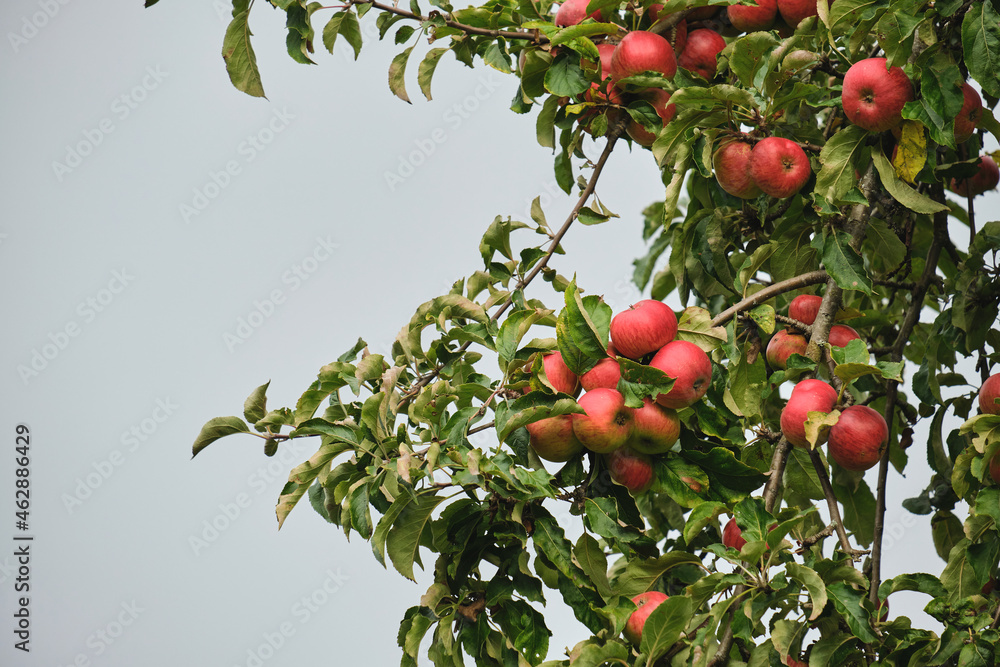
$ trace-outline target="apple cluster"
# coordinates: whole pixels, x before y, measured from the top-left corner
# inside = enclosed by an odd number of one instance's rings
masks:
[[[713,168],[720,187],[731,195],[745,199],[754,199],[763,193],[778,198],[787,198],[797,193],[805,185],[812,173],[809,158],[801,147],[790,139],[772,136],[753,143],[749,135],[740,134],[723,138],[713,155]]]
[[[768,364],[774,369],[786,370],[789,357],[795,354],[804,355],[808,344],[806,336],[795,329],[787,328],[776,332],[769,341],[765,354]],[[793,299],[788,308],[788,317],[807,325],[813,325],[823,298],[817,295],[801,295]],[[860,339],[860,334],[848,325],[836,324],[831,327],[828,337],[830,345],[836,347],[845,347],[851,340]]]
[[[676,316],[669,306],[657,300],[644,300],[615,315],[610,324],[611,343],[608,348],[608,355],[579,377],[568,368],[559,352],[547,353],[542,360],[545,376],[554,389],[575,397],[583,390],[578,402],[584,413],[550,417],[527,425],[531,446],[541,459],[556,462],[568,461],[586,450],[603,455],[612,479],[637,494],[653,483],[653,457],[669,451],[679,439],[681,423],[676,410],[688,407],[703,397],[711,384],[713,366],[707,354],[692,342],[675,339],[678,326]],[[669,392],[644,398],[642,407],[629,407],[618,388],[621,377],[620,358],[643,361],[676,380]]]

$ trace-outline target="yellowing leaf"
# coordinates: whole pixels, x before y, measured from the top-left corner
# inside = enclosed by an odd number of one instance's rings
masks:
[[[892,163],[897,175],[903,180],[909,183],[913,183],[917,175],[925,165],[927,153],[927,142],[923,125],[919,121],[904,120],[901,127],[901,137],[898,148],[893,157]]]

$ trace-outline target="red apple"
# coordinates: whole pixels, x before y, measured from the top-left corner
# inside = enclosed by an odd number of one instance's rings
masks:
[[[702,21],[707,20],[716,15],[720,7],[716,6],[703,6],[689,10],[687,17],[690,21]]]
[[[702,28],[690,32],[687,36],[686,45],[677,60],[677,64],[684,69],[698,74],[704,78],[711,80],[715,76],[717,68],[717,55],[725,48],[726,43],[723,37],[713,30]]]
[[[681,425],[676,412],[672,409],[664,407],[647,397],[643,399],[643,407],[632,409],[634,422],[633,437],[629,442],[629,446],[636,451],[646,454],[659,454],[670,450],[679,438]]]
[[[809,412],[820,412],[827,413],[831,412],[836,404],[838,395],[835,389],[825,382],[815,379],[807,379],[798,383],[793,389],[789,399],[780,415],[780,424],[783,435],[793,445],[806,448],[809,446],[805,433],[805,424]]]
[[[665,407],[677,409],[687,407],[703,397],[711,384],[712,376],[712,364],[707,354],[695,344],[685,340],[676,340],[664,345],[654,356],[648,365],[664,371],[669,377],[675,378],[675,383],[670,391],[657,397],[656,402]]]
[[[591,18],[597,21],[602,21],[600,10],[587,15],[586,10],[590,0],[566,0],[558,9],[554,22],[557,26],[566,27],[578,24],[587,18]]]
[[[609,357],[601,360],[590,370],[580,376],[580,381],[584,391],[590,391],[597,388],[602,388],[616,389],[621,375],[620,367],[617,360]]]
[[[622,104],[621,92],[610,83],[605,84],[606,93],[601,91],[601,84],[595,83],[591,83],[590,89],[584,92],[584,100],[592,102],[601,103]],[[606,81],[610,75],[610,65],[612,56],[616,45],[605,43],[597,45],[597,49],[600,55],[601,75],[600,77],[602,82]]]
[[[891,129],[901,123],[903,106],[914,99],[913,86],[902,68],[895,66],[887,70],[887,62],[885,58],[868,58],[853,64],[848,70],[844,78],[842,88],[842,103],[845,114],[852,123],[869,131],[880,132]]]
[[[755,0],[758,6],[738,5],[730,5],[727,9],[729,19],[733,26],[741,32],[751,32],[767,30],[774,24],[777,14],[777,0]]]
[[[653,610],[669,597],[660,591],[649,591],[633,597],[632,601],[638,608],[631,614],[623,632],[624,636],[635,646],[639,646],[641,642],[642,631],[646,620]]]
[[[807,18],[818,14],[817,0],[777,0],[777,8],[785,22],[793,29],[797,27],[800,22]]]
[[[530,445],[541,459],[554,462],[565,462],[580,454],[584,449],[583,445],[574,434],[572,415],[564,414],[534,422],[527,425]]]
[[[770,340],[766,349],[766,359],[771,368],[783,370],[787,368],[787,361],[794,354],[805,355],[808,342],[804,335],[789,329],[784,329],[776,332]]]
[[[981,412],[985,414],[1000,414],[1000,404],[995,404],[994,399],[1000,397],[1000,374],[993,374],[982,385],[978,394],[978,401]]]
[[[638,302],[613,317],[610,324],[610,334],[613,345],[620,355],[632,359],[638,359],[661,348],[674,339],[677,331],[677,321],[676,316],[670,307],[661,301],[646,299]]]
[[[822,296],[804,294],[794,298],[790,304],[788,310],[788,316],[805,324],[810,325],[814,323],[822,302]]]
[[[669,103],[670,93],[662,89],[651,89],[638,97],[644,99],[651,104],[664,125],[670,122],[676,114],[676,105]],[[633,119],[628,127],[627,131],[631,138],[642,146],[650,147],[655,140],[655,135]]]
[[[669,42],[660,35],[646,31],[632,31],[627,34],[618,45],[613,54],[611,64],[611,81],[617,84],[621,79],[647,71],[659,72],[668,77],[673,77],[676,72],[677,64],[673,49]]]
[[[615,482],[626,487],[631,493],[639,493],[645,490],[651,485],[654,476],[652,462],[649,456],[636,451],[625,445],[604,456],[612,478]]]
[[[723,530],[723,544],[728,548],[734,548],[740,551],[747,542],[742,536],[742,532],[734,519],[730,519]]]
[[[556,391],[568,394],[576,397],[580,391],[580,387],[578,377],[566,365],[559,350],[543,356],[542,361],[546,377],[551,385]]]
[[[1000,171],[995,161],[989,156],[983,155],[980,159],[978,172],[970,178],[962,180],[952,179],[950,190],[961,196],[971,195],[976,196],[996,188],[1000,180]]]
[[[745,141],[735,140],[724,140],[713,155],[713,167],[720,187],[731,195],[744,199],[753,199],[760,195],[761,191],[750,175],[749,162],[752,146]]]
[[[749,161],[750,176],[764,193],[777,198],[785,198],[795,194],[805,185],[811,174],[810,162],[803,149],[791,140],[778,137],[768,137],[757,143],[752,149]]]
[[[625,405],[624,397],[616,389],[598,388],[583,394],[578,402],[586,414],[572,414],[574,433],[587,449],[599,453],[608,453],[622,446],[631,437],[633,429],[632,413]]]
[[[878,463],[888,443],[888,427],[882,414],[867,406],[853,405],[844,409],[838,421],[830,430],[828,444],[830,458],[843,468],[854,471],[866,471]]]
[[[963,105],[954,121],[954,133],[956,142],[962,143],[968,140],[976,130],[983,111],[983,106],[981,98],[977,91],[968,82],[963,82],[962,88],[963,92]]]
[[[861,337],[859,333],[851,327],[846,325],[836,324],[831,327],[828,337],[828,341],[832,346],[844,348],[851,340],[860,339]]]

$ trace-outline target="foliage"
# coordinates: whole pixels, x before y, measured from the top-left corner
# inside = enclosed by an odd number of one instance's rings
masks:
[[[435,665],[461,665],[465,654],[483,665],[996,665],[1000,598],[991,594],[1000,553],[1000,489],[990,480],[988,462],[1000,449],[1000,416],[974,415],[974,393],[1000,355],[998,329],[1000,221],[976,226],[973,199],[946,199],[945,186],[975,172],[985,133],[1000,137],[1000,126],[986,108],[976,136],[956,143],[952,122],[962,105],[962,81],[975,80],[991,108],[1000,96],[1000,13],[993,3],[956,0],[818,0],[817,17],[741,36],[719,16],[701,21],[727,36],[713,79],[682,69],[670,79],[654,72],[630,77],[624,105],[608,101],[596,45],[616,42],[627,30],[646,29],[673,37],[697,6],[731,4],[723,0],[669,0],[655,25],[649,2],[590,1],[607,19],[559,28],[550,3],[498,0],[464,8],[434,0],[430,9],[351,0],[333,9],[303,0],[270,0],[287,15],[287,53],[300,63],[313,63],[318,18],[332,9],[320,36],[327,51],[341,38],[357,52],[363,47],[360,20],[375,20],[380,36],[405,47],[389,66],[389,87],[406,102],[415,45],[425,38],[433,44],[415,68],[418,88],[430,100],[432,79],[445,52],[471,67],[480,62],[515,77],[514,113],[537,113],[537,142],[555,152],[554,172],[562,189],[581,194],[566,222],[554,231],[536,199],[529,221],[496,218],[479,245],[484,266],[417,309],[386,355],[370,353],[363,340],[322,369],[292,408],[268,409],[265,384],[247,398],[243,416],[212,419],[196,439],[194,454],[224,436],[245,432],[262,437],[268,456],[290,438],[319,438],[317,453],[291,471],[277,504],[278,526],[304,497],[325,520],[370,541],[375,559],[413,580],[415,565],[433,572],[433,584],[400,623],[401,665],[414,665],[425,653]],[[705,398],[679,412],[683,435],[670,451],[656,456],[652,486],[634,494],[612,480],[603,457],[584,453],[560,465],[544,464],[529,443],[527,424],[581,410],[572,396],[553,390],[540,356],[558,348],[572,370],[582,374],[606,356],[612,311],[601,299],[546,266],[573,221],[598,225],[615,216],[593,194],[606,160],[630,123],[656,135],[650,149],[666,186],[664,199],[644,210],[648,255],[635,260],[634,282],[657,300],[675,294],[684,305],[677,335],[711,353],[714,374]],[[778,417],[792,383],[809,376],[825,377],[840,391],[840,405],[865,404],[884,414],[891,433],[873,490],[865,477],[828,461],[821,448],[792,448],[779,433]],[[718,186],[711,157],[721,138],[790,137],[809,154],[813,174],[798,195],[738,200]],[[911,453],[925,453],[933,472],[924,493],[903,506],[930,519],[943,571],[881,578],[881,557],[888,467],[905,472]],[[905,69],[917,92],[898,133],[871,133],[847,122],[839,99],[849,64],[876,54]],[[251,0],[235,0],[222,52],[233,85],[252,96],[265,94],[250,38]],[[588,632],[565,660],[555,660],[541,607],[559,596]],[[811,346],[781,371],[767,366],[762,347],[780,323],[809,333]],[[905,616],[883,619],[882,603],[899,591],[920,591],[943,631],[914,628]],[[669,387],[669,377],[627,363],[620,387],[633,407]],[[671,596],[651,614],[638,647],[620,637],[638,594],[651,589]],[[794,295],[819,292],[823,284],[821,313],[810,327],[781,315]],[[641,90],[669,90],[677,115],[664,125]],[[826,340],[834,320],[856,327],[864,341],[833,349]],[[731,514],[748,542],[738,551],[721,543],[721,526]],[[909,448],[919,420],[930,420],[927,447]],[[598,159],[587,158],[588,135],[606,143]],[[968,422],[948,434],[942,428],[948,411]],[[964,251],[948,235],[963,224],[970,234]],[[567,517],[581,517],[584,534],[567,536]],[[814,443],[839,413],[811,427]],[[962,364],[976,364],[980,378],[962,376]]]

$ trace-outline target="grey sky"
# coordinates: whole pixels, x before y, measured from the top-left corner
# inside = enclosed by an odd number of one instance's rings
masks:
[[[571,204],[555,187],[550,152],[534,143],[534,115],[518,116],[507,110],[517,81],[481,66],[471,71],[445,55],[434,82],[434,102],[424,101],[410,71],[410,106],[391,96],[385,76],[396,46],[369,41],[357,63],[342,50],[316,53],[317,68],[296,64],[285,54],[283,14],[260,2],[250,19],[268,100],[251,99],[230,86],[220,54],[227,13],[221,2],[102,3],[62,0],[14,0],[1,7],[0,83],[3,91],[3,219],[0,223],[0,268],[6,315],[0,368],[7,448],[0,470],[12,470],[15,424],[31,426],[32,652],[27,656],[11,648],[13,487],[9,473],[0,484],[2,637],[0,663],[18,665],[255,665],[290,665],[332,654],[339,664],[396,664],[398,621],[426,590],[377,565],[366,542],[329,527],[307,506],[296,509],[278,534],[272,508],[289,469],[312,454],[310,441],[268,460],[253,437],[223,439],[190,462],[190,443],[207,418],[239,413],[248,392],[270,379],[270,406],[292,405],[320,368],[362,337],[383,351],[416,307],[480,265],[479,238],[496,214],[524,217],[532,198],[543,194],[549,221],[562,221]],[[632,259],[643,252],[640,211],[663,193],[650,153],[622,147],[613,156],[598,192],[620,220],[573,230],[554,266],[619,309],[641,297],[629,282]],[[941,569],[923,524],[912,528],[905,512],[892,505],[887,522],[900,533],[889,546],[887,572]],[[554,604],[546,613],[554,630],[551,658],[585,631]],[[913,473],[913,489],[892,496],[915,495],[924,476]]]

